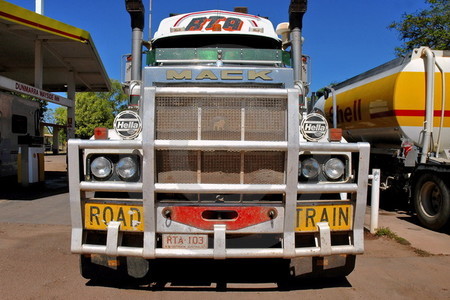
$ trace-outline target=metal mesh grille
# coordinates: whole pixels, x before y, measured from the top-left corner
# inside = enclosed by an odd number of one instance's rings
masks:
[[[265,151],[243,152],[214,151],[204,152],[198,151],[168,150],[160,150],[156,152],[156,170],[158,183],[206,183],[229,184],[284,184],[284,170],[285,168],[284,161],[285,152],[269,152]]]
[[[251,152],[245,153],[244,168],[244,183],[249,184],[282,184],[284,181],[284,160],[285,152]]]
[[[173,151],[164,150],[160,151],[156,151],[156,163],[157,183],[197,183],[197,172],[196,174],[198,157],[197,156],[197,152],[193,151],[187,151],[179,150]]]
[[[156,117],[156,133],[157,139],[166,140],[197,140],[198,116],[198,109],[196,101],[192,101],[195,99],[183,98],[157,98]]]
[[[196,81],[194,82],[169,82],[171,83],[163,82],[154,82],[154,85],[158,87],[193,87],[197,88],[202,87],[210,87],[228,88],[232,87],[237,88],[266,88],[264,89],[271,88],[277,88],[275,89],[285,88],[285,85],[281,83],[274,83],[270,84],[264,83],[255,83],[257,82],[249,83],[245,83],[219,82],[203,83]]]
[[[264,141],[280,141],[285,140],[285,128],[286,106],[286,102],[282,102],[278,99],[255,99],[247,103],[248,106],[245,110],[245,140],[250,140],[255,141],[259,140]]]
[[[241,111],[240,107],[241,101],[237,99],[230,99],[226,102],[221,99],[211,99],[206,105],[202,106],[202,113],[201,139],[206,140],[241,140],[240,130],[241,132]]]
[[[236,152],[216,151],[211,152],[206,152],[202,153],[202,163],[201,167],[202,171],[202,175],[201,179],[202,183],[221,183],[236,184],[240,183],[240,153]]]
[[[286,98],[242,98],[208,97],[199,98],[189,97],[156,97],[156,138],[163,140],[188,140],[192,139],[211,140],[236,140],[281,141],[286,140]]]

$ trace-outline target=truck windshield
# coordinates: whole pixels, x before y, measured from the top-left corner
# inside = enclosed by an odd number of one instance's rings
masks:
[[[222,48],[242,48],[265,49],[281,49],[281,42],[275,39],[258,36],[235,34],[231,34],[227,35],[223,34],[217,35],[210,34],[208,35],[193,35],[175,36],[158,39],[152,42],[152,47],[157,49],[162,48],[213,48],[217,47]]]
[[[278,40],[261,37],[237,35],[192,35],[188,36],[182,36],[162,38],[157,40],[152,43],[152,50],[147,53],[147,65],[171,64],[188,63],[215,63],[218,59],[228,64],[246,64],[269,65],[290,65],[290,57],[288,52],[282,51]],[[179,45],[183,45],[182,49]]]

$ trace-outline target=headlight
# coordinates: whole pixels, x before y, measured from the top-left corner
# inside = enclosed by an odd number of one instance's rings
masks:
[[[125,157],[120,159],[116,166],[116,171],[119,176],[124,179],[129,179],[136,175],[137,171],[137,165],[135,161],[130,157]]]
[[[336,158],[330,158],[324,165],[324,172],[326,176],[330,179],[334,180],[338,179],[343,175],[345,170],[345,166],[343,162],[340,159]]]
[[[98,178],[103,179],[111,175],[113,167],[112,162],[108,159],[102,156],[94,159],[91,164],[90,168],[93,175]]]
[[[317,160],[313,158],[309,158],[301,162],[301,173],[304,177],[309,179],[317,177],[320,171],[320,166]]]

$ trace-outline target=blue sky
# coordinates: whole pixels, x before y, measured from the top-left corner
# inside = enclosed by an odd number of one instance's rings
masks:
[[[312,58],[312,92],[331,83],[344,80],[395,58],[394,48],[400,45],[397,32],[386,28],[393,21],[400,20],[403,13],[411,13],[427,7],[424,0],[309,0],[307,12],[304,19],[303,35],[305,39],[304,52]],[[120,81],[120,63],[122,55],[131,52],[131,36],[129,16],[124,7],[125,0],[44,0],[44,15],[90,32],[109,77]],[[172,13],[181,13],[209,9],[233,10],[234,6],[247,6],[251,14],[267,16],[275,26],[279,23],[288,21],[288,12],[289,0],[189,0],[153,0],[153,32],[155,31],[160,20]],[[9,0],[9,2],[34,11],[35,0]],[[148,12],[150,0],[143,0],[145,6]],[[146,31],[148,31],[148,15],[146,21]],[[149,38],[146,32],[145,38]]]

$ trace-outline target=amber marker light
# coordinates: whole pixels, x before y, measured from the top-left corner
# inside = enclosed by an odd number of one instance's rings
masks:
[[[222,28],[221,24],[214,24],[212,28],[212,31],[221,31],[222,29]]]
[[[104,127],[96,127],[94,130],[94,138],[97,140],[104,140],[108,139],[108,129]]]
[[[342,136],[342,129],[340,128],[331,128],[329,131],[329,141],[332,142],[339,142],[341,140]]]

